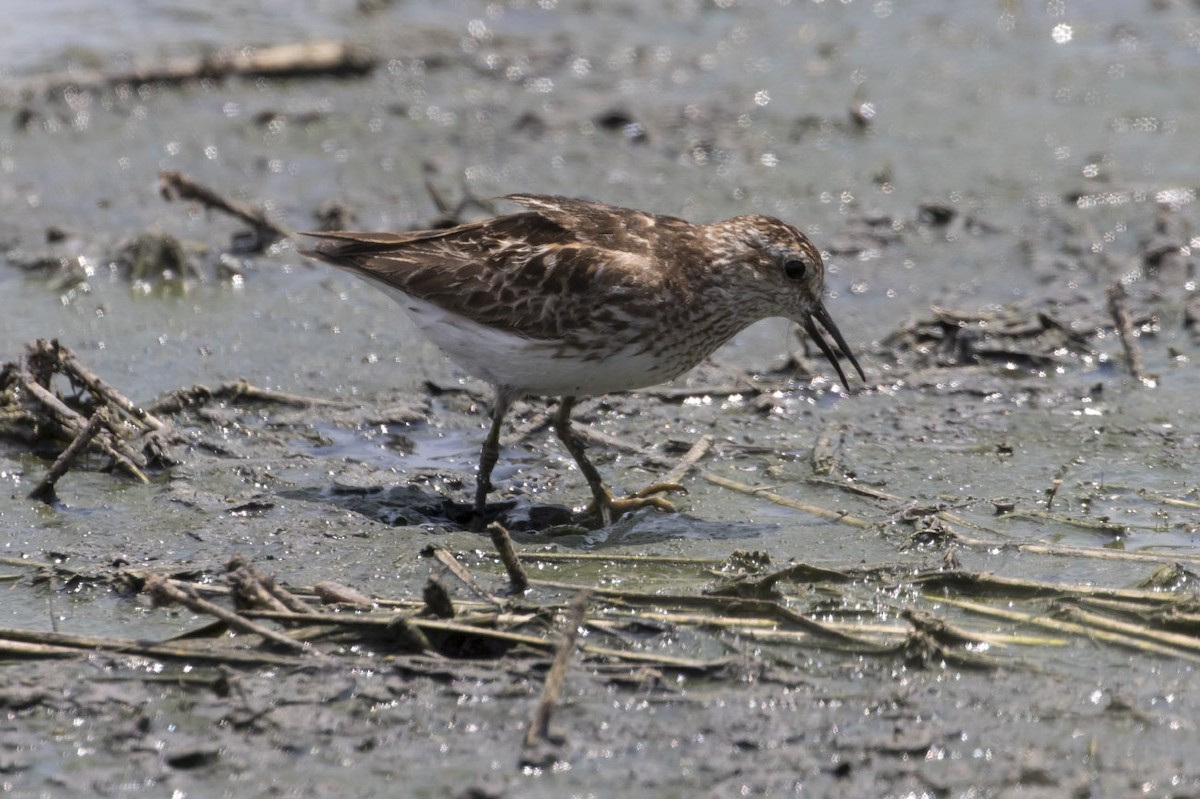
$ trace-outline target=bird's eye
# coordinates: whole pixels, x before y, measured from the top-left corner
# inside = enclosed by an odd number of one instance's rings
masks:
[[[805,261],[797,259],[790,259],[785,262],[783,266],[785,274],[789,279],[800,279],[804,278],[807,272],[807,265]]]

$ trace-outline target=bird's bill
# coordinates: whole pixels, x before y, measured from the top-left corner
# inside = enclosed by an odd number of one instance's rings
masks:
[[[863,371],[842,334],[823,305],[819,303],[803,325],[810,338],[814,341],[824,356],[837,372],[843,386],[849,391],[849,383],[838,359],[838,355],[831,347],[822,334],[821,329],[817,327],[816,322],[831,336],[839,349],[841,355],[847,359],[854,367],[861,379],[865,382],[866,378]]]

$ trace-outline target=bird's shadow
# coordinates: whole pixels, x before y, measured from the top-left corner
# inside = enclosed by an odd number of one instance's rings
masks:
[[[519,541],[531,543],[551,543],[572,548],[587,549],[623,545],[648,544],[680,539],[715,540],[763,537],[777,530],[777,524],[740,521],[707,521],[682,513],[664,513],[648,508],[624,515],[605,527],[596,517],[587,517],[561,505],[535,503],[524,497],[489,503],[483,525],[497,520]],[[471,530],[475,528],[472,504],[452,499],[420,485],[372,486],[331,485],[295,488],[279,492],[286,498],[335,506],[389,526]]]

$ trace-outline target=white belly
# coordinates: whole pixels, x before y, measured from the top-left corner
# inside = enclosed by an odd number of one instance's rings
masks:
[[[528,394],[552,396],[587,396],[628,390],[657,384],[675,377],[690,368],[690,364],[664,363],[636,345],[598,359],[565,357],[559,342],[525,338],[476,323],[390,287],[383,287],[388,294],[402,304],[426,336],[467,372],[494,385],[514,388]]]

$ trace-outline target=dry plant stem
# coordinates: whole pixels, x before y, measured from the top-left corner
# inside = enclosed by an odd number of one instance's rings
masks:
[[[551,717],[560,695],[572,654],[575,648],[579,628],[583,624],[589,595],[589,591],[585,589],[576,594],[567,611],[567,618],[549,670],[547,674],[542,693],[524,739],[524,745],[527,749],[548,741],[548,734]]]
[[[1090,519],[1070,517],[1032,509],[1015,509],[1004,515],[1010,518],[1026,518],[1040,520],[1051,521],[1082,529],[1113,534],[1119,536],[1128,533],[1129,527],[1121,524]]]
[[[87,422],[84,417],[67,406],[54,394],[34,380],[27,370],[23,370],[19,379],[23,387],[66,427],[76,435],[86,427]],[[144,483],[150,482],[137,464],[138,456],[129,450],[121,441],[106,430],[100,430],[94,435],[93,443],[106,455],[113,459],[115,465],[132,477]]]
[[[63,633],[35,631],[12,628],[0,628],[0,647],[16,642],[72,649],[81,657],[97,651],[101,651],[152,657],[223,663],[234,665],[299,665],[303,662],[296,657],[209,646],[191,646],[175,644],[150,644],[139,640]]]
[[[636,564],[694,566],[704,568],[718,568],[724,563],[724,559],[710,558],[697,558],[650,555],[603,554],[563,552],[525,552],[522,557],[527,561],[560,562],[602,562],[616,564]]]
[[[503,604],[499,599],[482,588],[470,573],[455,557],[451,552],[440,546],[433,546],[433,556],[477,596],[495,606],[499,606]]]
[[[952,531],[957,545],[976,550],[994,550],[998,548],[1032,554],[1066,557],[1081,557],[1095,559],[1154,563],[1158,564],[1182,562],[1200,564],[1200,556],[1186,553],[1162,553],[1122,551],[1103,548],[1076,547],[1061,545],[1015,542],[1008,536],[996,530],[970,521],[956,514],[940,511],[933,515],[946,522],[985,532],[1004,540],[998,542],[984,540],[967,536],[956,530]],[[897,504],[905,501],[901,498],[869,487],[833,480],[817,478],[808,481]],[[773,500],[771,494],[753,491],[752,487],[747,486],[748,492]]]
[[[60,346],[57,351],[61,370],[71,379],[83,385],[97,397],[124,412],[129,416],[153,430],[160,431],[168,428],[169,424],[139,406],[114,387],[106,382],[79,362],[73,352]]]
[[[1055,478],[1052,482],[1050,487],[1045,492],[1046,499],[1045,504],[1046,512],[1049,513],[1053,503],[1062,485],[1062,480]]]
[[[408,617],[407,621],[420,630],[473,636],[506,643],[524,645],[540,650],[549,650],[553,645],[547,640],[533,636],[453,621]],[[317,616],[287,612],[265,611],[247,611],[245,616],[284,622],[319,623],[348,628],[358,627],[385,628],[395,622],[395,615],[359,615],[322,613]],[[486,618],[494,621],[496,615],[492,614]]]
[[[290,231],[272,222],[263,211],[227,199],[210,187],[197,183],[184,173],[165,170],[159,173],[161,195],[168,201],[178,200],[198,202],[206,208],[220,211],[239,219],[253,227],[260,239],[266,241],[291,236]]]
[[[844,513],[793,500],[765,489],[757,488],[722,476],[711,472],[704,472],[703,478],[713,484],[752,496],[762,497],[776,504],[809,513],[816,516],[860,528],[870,527],[873,523],[867,520]]]
[[[709,660],[673,656],[654,653],[639,653],[588,644],[579,647],[583,653],[610,661],[643,664],[663,668],[701,672],[709,672],[737,663],[737,658],[732,657]]]
[[[1178,596],[1150,590],[1110,588],[1076,584],[1046,582],[1004,577],[989,573],[957,571],[953,572],[938,571],[917,574],[910,581],[928,588],[934,587],[969,595],[985,595],[1015,598],[1078,598],[1082,597],[1116,599],[1158,606],[1178,601]]]
[[[517,554],[508,530],[497,522],[492,522],[487,528],[510,580],[514,592],[518,594],[524,593],[529,588],[529,581],[525,570]]]
[[[316,398],[259,388],[244,380],[239,380],[222,384],[214,390],[202,385],[196,385],[189,388],[175,390],[160,398],[150,406],[155,412],[168,414],[176,413],[185,408],[208,403],[213,400],[257,402],[270,403],[300,408],[313,407],[324,407],[343,408],[348,406],[344,403],[320,398]]]
[[[1200,655],[1200,638],[1183,634],[1157,630],[1142,626],[1109,618],[1077,608],[1064,608],[1061,612],[1066,618],[1088,626],[1148,640],[1158,644],[1188,651]]]
[[[1109,309],[1121,341],[1132,376],[1143,384],[1147,383],[1147,378],[1141,352],[1132,328],[1132,322],[1125,304],[1127,296],[1122,284],[1119,280],[1113,282],[1108,289]]]
[[[813,473],[820,476],[827,476],[831,474],[837,463],[837,445],[840,441],[841,430],[827,423],[822,429],[815,440],[811,456],[811,461]],[[838,441],[833,440],[837,437]]]
[[[663,476],[659,482],[664,483],[681,483],[686,476],[708,452],[713,442],[713,437],[707,434],[700,437],[676,464]]]
[[[55,484],[70,468],[80,453],[88,446],[92,439],[107,422],[107,415],[102,407],[92,414],[85,426],[79,432],[71,443],[56,459],[47,473],[33,490],[29,493],[28,497],[50,504],[56,501]]]
[[[153,575],[146,579],[144,590],[157,600],[174,602],[185,606],[195,612],[214,616],[236,629],[261,636],[263,639],[293,651],[306,651],[308,648],[306,644],[251,621],[225,608],[203,599],[193,593],[187,584]]]
[[[86,90],[110,89],[121,86],[137,87],[150,84],[175,85],[192,80],[238,77],[247,78],[292,78],[363,75],[373,69],[376,60],[358,47],[337,40],[320,40],[254,48],[237,48],[220,53],[171,59],[157,66],[110,72],[89,70],[58,73],[39,79],[24,86],[24,91],[35,91],[51,96]]]
[[[226,563],[227,579],[231,585],[235,598],[239,593],[247,597],[252,596],[256,602],[256,607],[264,607],[303,613],[315,612],[308,605],[286,589],[277,584],[274,575],[261,575],[243,555],[235,555]]]
[[[288,590],[277,583],[274,576],[260,578],[261,585],[271,596],[289,610],[300,613],[315,613],[315,610]]]
[[[8,641],[0,637],[0,655],[12,657],[41,657],[45,658],[54,657],[82,657],[83,653],[77,648],[44,644]]]
[[[287,606],[267,590],[263,580],[241,557],[235,557],[229,564],[226,579],[232,589],[235,605],[239,610],[253,608],[280,610],[297,610]]]
[[[332,581],[322,581],[315,584],[312,589],[313,592],[323,604],[348,604],[363,607],[371,607],[375,604],[370,597],[356,590]]]
[[[1032,625],[1054,630],[1058,632],[1075,634],[1112,644],[1142,651],[1200,662],[1200,657],[1194,653],[1077,623],[1065,621],[1041,615],[1028,614],[1007,610],[969,601],[942,597],[931,597],[931,599],[983,615],[1019,623]]]
[[[786,623],[827,639],[857,646],[875,647],[873,642],[833,628],[809,618],[779,603],[765,600],[705,595],[673,595],[648,592],[625,591],[620,589],[594,588],[558,581],[533,579],[530,584],[552,588],[570,590],[590,590],[593,595],[631,604],[644,604],[654,607],[685,606],[706,608],[726,614],[755,615]]]

